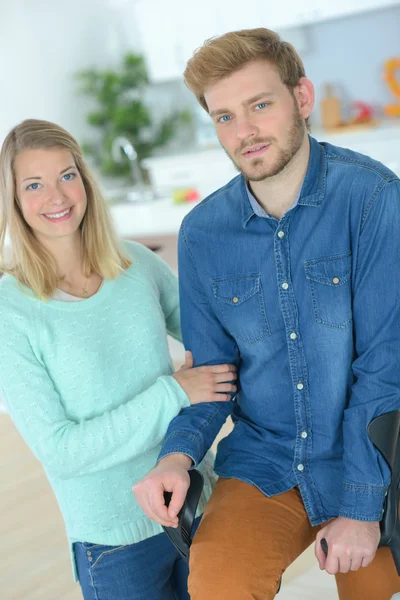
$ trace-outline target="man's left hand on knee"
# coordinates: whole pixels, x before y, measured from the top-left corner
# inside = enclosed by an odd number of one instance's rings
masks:
[[[380,538],[380,533],[379,522],[366,522],[353,520],[342,517],[338,517],[321,529],[316,538],[315,553],[321,570],[325,569],[329,574],[345,573],[358,570],[361,566],[366,567],[371,563],[376,553]],[[328,547],[328,552],[326,556],[320,542],[324,537]]]

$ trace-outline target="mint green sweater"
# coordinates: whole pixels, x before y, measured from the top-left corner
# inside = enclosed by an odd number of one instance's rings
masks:
[[[134,263],[116,280],[105,280],[98,293],[82,302],[40,301],[26,288],[22,289],[12,276],[5,276],[0,282],[0,394],[15,424],[30,448],[42,464],[57,498],[64,519],[70,546],[76,541],[113,545],[125,545],[141,541],[162,531],[161,527],[147,518],[138,505],[130,488],[154,466],[169,423],[190,400],[174,378],[167,340],[167,332],[180,340],[178,294],[176,278],[162,260],[140,244],[125,242]],[[207,482],[200,506],[201,511],[210,493],[214,477],[211,454],[203,462],[202,469]]]

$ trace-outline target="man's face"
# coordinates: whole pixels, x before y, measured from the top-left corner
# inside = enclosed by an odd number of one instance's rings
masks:
[[[276,68],[265,60],[250,62],[240,70],[210,86],[205,93],[205,98],[210,114],[213,119],[218,137],[221,144],[238,169],[250,181],[259,181],[278,174],[291,160],[300,148],[306,135],[305,119],[308,115],[309,109],[300,109],[296,98],[282,82]]]

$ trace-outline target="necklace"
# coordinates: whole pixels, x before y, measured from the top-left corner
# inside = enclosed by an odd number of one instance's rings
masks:
[[[89,293],[87,288],[90,275],[90,273],[86,280],[85,284],[82,289],[82,294],[84,298],[88,298],[89,297]]]

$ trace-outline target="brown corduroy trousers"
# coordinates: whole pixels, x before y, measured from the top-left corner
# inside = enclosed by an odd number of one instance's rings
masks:
[[[311,527],[298,488],[273,497],[268,498],[252,485],[233,479],[219,479],[209,502],[191,548],[189,587],[191,600],[272,600],[276,595],[281,575],[290,564],[314,541],[321,526]],[[381,547],[370,565],[357,571],[337,575],[336,579],[340,600],[390,600],[393,594],[400,591],[400,578],[397,574],[390,551]]]

